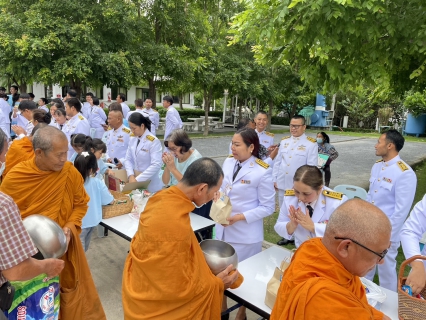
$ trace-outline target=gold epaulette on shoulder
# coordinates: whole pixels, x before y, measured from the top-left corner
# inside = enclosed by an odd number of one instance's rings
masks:
[[[151,141],[151,142],[155,140],[155,137],[150,135],[147,135],[146,138]]]
[[[130,137],[134,137],[136,136],[132,133],[134,132],[130,133],[129,137],[130,135]]]
[[[108,126],[107,132],[108,131],[113,130],[112,127]]]
[[[293,189],[286,189],[284,195],[285,196],[295,196],[295,193]]]
[[[282,140],[289,139],[290,137],[291,136],[286,136],[281,139]]]
[[[383,159],[379,159],[381,160],[377,160],[376,163],[384,162],[383,161]]]
[[[260,159],[256,159],[256,163],[260,165],[262,167],[266,169],[269,168],[269,165]]]
[[[81,115],[78,116],[78,117],[80,120],[84,120],[84,117]]]
[[[130,129],[123,127],[122,130],[123,131],[129,134],[131,131]]]
[[[307,140],[312,141],[310,142],[316,143],[317,142],[315,138],[309,137],[307,137]]]
[[[269,136],[274,137],[274,134],[270,132],[266,132],[265,130],[265,134]]]
[[[339,192],[332,191],[326,190],[324,190],[323,193],[324,196],[330,197],[335,199],[342,200],[342,198],[344,194]]]
[[[233,158],[233,154],[231,154],[227,157],[229,158]]]
[[[398,161],[397,163],[399,167],[402,171],[406,171],[409,170],[409,169],[403,161]]]

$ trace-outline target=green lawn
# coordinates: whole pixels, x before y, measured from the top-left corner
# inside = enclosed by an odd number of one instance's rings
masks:
[[[422,199],[426,192],[426,161],[418,166],[414,169],[416,173],[418,181],[416,193],[414,201],[413,206]],[[264,219],[264,240],[276,244],[276,242],[282,238],[274,231],[274,226],[278,217],[278,210],[274,214]],[[398,272],[401,264],[405,259],[401,247],[397,257],[397,268]],[[295,247],[292,245],[288,245],[284,248],[292,249]],[[408,270],[407,268],[405,274],[408,275]],[[378,283],[376,275],[375,282]]]

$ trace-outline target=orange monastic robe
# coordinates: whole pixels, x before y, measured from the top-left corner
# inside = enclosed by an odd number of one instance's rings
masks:
[[[23,218],[33,214],[41,214],[54,220],[62,227],[68,226],[72,230],[72,235],[68,250],[62,258],[65,262],[65,267],[60,275],[61,300],[60,311],[60,320],[69,320],[84,319],[91,320],[101,320],[106,318],[87,263],[81,243],[78,236],[81,231],[81,224],[88,207],[89,197],[85,191],[82,177],[71,162],[66,162],[62,170],[58,172],[48,171],[42,171],[35,165],[35,158],[16,165],[7,175],[1,185],[0,190],[13,198],[19,209]]]
[[[6,166],[3,175],[4,178],[10,170],[16,165],[24,161],[30,160],[34,158],[34,153],[32,141],[27,137],[25,137],[19,140],[15,139],[12,143],[6,155]]]
[[[369,319],[382,319],[384,314],[369,305],[367,301],[364,288],[359,278],[351,274],[326,248],[322,243],[321,238],[315,238],[303,243],[296,252],[289,267],[285,272],[277,295],[277,299],[270,318],[271,320],[312,319],[318,320],[325,319],[341,320],[354,319],[360,320]]]
[[[149,200],[145,209],[140,218],[138,230],[131,243],[131,249],[126,261],[123,273],[122,298],[125,320],[160,319],[200,319],[213,320],[220,319],[222,299],[224,290],[223,282],[212,274],[205,260],[201,249],[191,228],[189,213],[195,208],[192,203],[178,187],[174,186],[159,192]]]

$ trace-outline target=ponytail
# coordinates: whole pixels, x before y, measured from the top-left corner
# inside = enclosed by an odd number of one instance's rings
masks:
[[[98,168],[96,156],[91,152],[83,152],[79,154],[78,154],[74,161],[74,165],[77,170],[79,171],[82,176],[84,181],[86,181],[90,176],[92,174],[97,172]]]
[[[91,148],[93,148],[93,141],[91,137],[83,134],[74,134],[72,135],[71,136],[71,145],[74,147],[79,148],[83,148],[83,151],[91,151]]]

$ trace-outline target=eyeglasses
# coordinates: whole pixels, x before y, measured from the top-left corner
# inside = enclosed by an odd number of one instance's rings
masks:
[[[350,238],[337,237],[333,237],[337,240],[349,240],[354,243],[369,251],[374,254],[380,257],[379,262],[385,257],[388,251],[388,249],[385,249],[382,253],[378,253],[372,250],[358,242]]]
[[[290,124],[289,127],[292,129],[298,129],[303,126],[305,125],[294,125]]]

